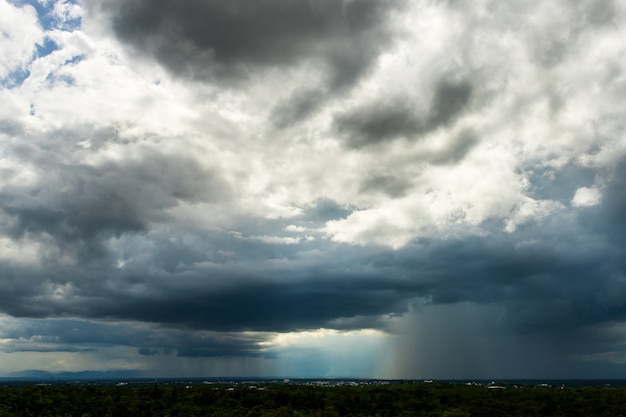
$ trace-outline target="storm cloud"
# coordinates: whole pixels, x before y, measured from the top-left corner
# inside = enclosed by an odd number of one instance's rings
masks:
[[[360,148],[366,146],[401,138],[412,140],[419,139],[420,135],[425,135],[440,127],[452,123],[468,103],[471,97],[472,87],[467,81],[460,82],[443,79],[436,84],[428,111],[421,115],[410,97],[400,97],[392,100],[373,103],[362,108],[339,114],[335,117],[335,124],[339,132],[346,135],[348,146],[354,148]]]
[[[203,375],[429,377],[461,378],[612,377],[623,367],[626,282],[626,161],[623,62],[626,9],[617,2],[559,1],[547,4],[481,2],[471,7],[458,2],[327,1],[163,1],[159,0],[52,2],[0,0],[0,53],[6,58],[0,68],[0,351],[2,373],[38,368],[49,371],[131,370],[152,376]]]
[[[381,48],[389,42],[391,30],[385,27],[385,17],[390,10],[398,7],[401,2],[360,0],[352,2],[333,0],[317,2],[274,0],[257,4],[241,1],[225,3],[218,1],[186,1],[174,3],[164,1],[140,0],[112,6],[115,31],[122,41],[135,45],[138,50],[152,55],[179,76],[203,79],[243,77],[259,68],[295,65],[307,61],[313,65],[322,64],[328,73],[329,85],[334,88],[354,83],[374,61]]]

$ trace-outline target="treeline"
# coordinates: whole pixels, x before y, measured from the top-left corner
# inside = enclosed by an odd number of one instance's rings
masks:
[[[28,385],[0,387],[0,417],[35,416],[39,417],[178,416],[190,417],[197,416],[279,416],[283,417],[344,416],[430,416],[434,417],[489,416],[538,416],[599,417],[626,416],[626,389],[609,387],[566,387],[508,386],[504,389],[488,389],[484,386],[471,386],[449,383],[396,383],[387,385],[333,386],[314,386],[294,384],[270,384],[255,386],[243,384],[235,386],[218,384],[206,385],[187,385],[131,384],[123,386],[107,385],[58,385],[42,386]]]

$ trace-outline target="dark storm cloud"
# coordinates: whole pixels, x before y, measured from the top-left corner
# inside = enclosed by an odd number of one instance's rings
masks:
[[[44,276],[29,267],[3,267],[1,304],[4,312],[17,316],[57,316],[66,314],[93,319],[112,318],[223,332],[254,331],[288,331],[326,327],[358,328],[369,321],[373,327],[384,325],[378,318],[390,314],[404,314],[411,299],[418,298],[437,304],[468,302],[504,305],[511,327],[530,330],[573,327],[626,319],[626,311],[620,298],[626,291],[621,278],[626,275],[623,235],[610,231],[606,224],[624,224],[623,180],[620,167],[608,189],[614,192],[605,205],[582,209],[567,216],[555,216],[522,227],[514,233],[501,232],[495,224],[490,236],[417,242],[398,250],[369,249],[339,245],[331,251],[315,241],[300,246],[280,245],[244,240],[235,236],[214,234],[210,239],[189,236],[185,239],[153,239],[150,244],[151,257],[125,269],[117,269],[114,260],[86,269],[50,265]],[[315,207],[320,213],[309,212],[310,219],[333,218],[344,215],[332,201],[320,201]],[[240,254],[236,265],[227,256],[219,263],[201,269],[196,265],[218,251]],[[51,286],[71,284],[71,297],[59,299],[51,295]],[[171,267],[159,258],[171,256]],[[273,264],[271,259],[282,259],[281,263]]]
[[[90,271],[89,280],[82,276],[83,271],[75,271],[76,276],[55,277],[48,271],[49,281],[39,281],[26,270],[21,271],[20,279],[26,286],[10,289],[11,279],[3,278],[3,286],[8,289],[0,298],[3,311],[17,317],[41,317],[67,315],[92,319],[116,319],[148,322],[162,325],[223,332],[252,331],[287,331],[325,327],[351,328],[359,316],[370,316],[375,323],[377,315],[406,311],[405,290],[411,290],[412,285],[385,283],[378,274],[366,271],[362,274],[313,266],[305,275],[296,269],[287,271],[267,270],[272,279],[253,271],[242,272],[240,267],[226,267],[202,275],[196,272],[186,272],[173,275],[151,275],[147,273],[140,277],[126,278],[112,268],[107,272]],[[52,294],[53,281],[59,282],[57,288],[65,288],[69,280],[69,295],[60,299]]]
[[[100,249],[99,240],[111,236],[147,231],[151,223],[167,220],[166,209],[177,205],[179,201],[197,202],[202,201],[223,201],[229,194],[229,187],[216,172],[202,167],[192,159],[179,156],[170,156],[154,151],[146,151],[141,158],[107,162],[97,166],[81,165],[66,165],[49,160],[42,163],[51,171],[42,183],[26,186],[6,187],[0,196],[2,203],[0,209],[12,220],[11,224],[4,227],[4,231],[17,239],[27,234],[45,234],[50,236],[68,250],[88,251]]]
[[[563,331],[578,332],[587,326],[626,321],[624,236],[626,204],[624,164],[617,168],[606,188],[602,205],[573,211],[523,225],[514,233],[502,233],[502,225],[485,223],[486,236],[417,241],[398,250],[331,244],[322,238],[293,245],[273,244],[249,238],[274,233],[287,238],[286,226],[319,229],[326,221],[346,218],[354,209],[323,198],[301,207],[302,214],[289,219],[244,218],[237,224],[239,232],[181,230],[174,224],[145,240],[143,234],[155,225],[165,225],[170,220],[165,211],[181,202],[219,202],[230,198],[232,190],[215,169],[204,168],[191,157],[169,156],[154,150],[95,165],[61,163],[54,152],[25,142],[12,148],[14,157],[35,162],[50,172],[42,183],[5,186],[0,197],[2,214],[10,221],[1,226],[4,233],[16,240],[29,238],[50,239],[62,249],[80,253],[79,263],[66,264],[50,255],[41,266],[0,263],[0,309],[15,317],[75,317],[89,320],[142,321],[155,327],[146,329],[89,323],[82,327],[69,323],[14,335],[15,340],[37,337],[30,349],[92,349],[96,345],[129,345],[146,354],[175,352],[180,356],[267,356],[260,337],[234,333],[245,331],[270,332],[328,328],[343,329],[388,328],[389,316],[402,316],[415,299],[435,305],[450,305],[468,302],[502,307],[504,325],[518,332],[545,334]],[[471,99],[470,83],[445,81],[436,85],[429,111],[421,117],[423,127],[434,128],[454,122]],[[413,125],[410,106],[393,103],[380,123],[361,130],[362,135],[375,130],[379,138],[423,131]],[[406,177],[389,173],[374,173],[360,182],[363,192],[379,191],[394,197],[407,193]],[[537,168],[537,193],[567,203],[577,189],[557,174],[544,176]],[[471,130],[460,133],[432,162],[443,164],[461,160],[477,140]],[[593,172],[572,167],[577,183],[592,186]],[[106,241],[114,238],[116,247],[103,256]],[[377,117],[373,110],[365,109],[363,120]],[[351,133],[369,125],[365,123],[350,125]],[[27,349],[26,344],[14,344],[14,351]],[[70,324],[81,332],[69,332]],[[96,135],[106,140],[107,132]]]
[[[283,283],[279,284],[247,283],[232,288],[208,290],[198,290],[188,293],[181,291],[173,297],[166,298],[164,293],[160,294],[159,299],[139,297],[127,298],[125,305],[117,305],[114,310],[108,311],[108,305],[101,306],[102,311],[94,311],[96,315],[128,317],[146,321],[166,323],[179,323],[194,328],[228,331],[254,330],[261,331],[289,331],[329,327],[330,322],[339,318],[350,318],[360,315],[376,316],[390,312],[404,311],[403,300],[405,296],[393,288],[368,288],[367,285],[348,283],[349,277],[337,277],[336,279],[343,282],[336,284],[328,279],[321,283],[310,280],[295,284]]]
[[[263,350],[262,343],[268,340],[269,335],[259,333],[255,334],[234,334],[198,331],[190,332],[175,328],[151,327],[134,323],[118,323],[112,324],[70,319],[49,319],[45,320],[28,319],[22,320],[13,327],[0,329],[0,334],[6,341],[2,350],[6,352],[94,352],[104,347],[113,346],[129,346],[137,348],[139,354],[149,356],[174,352],[178,356],[204,356],[208,357],[231,356],[265,356],[273,354]]]
[[[362,193],[381,192],[393,198],[403,197],[408,193],[411,183],[407,178],[400,177],[392,175],[382,174],[372,176],[364,180],[362,183],[359,191]]]
[[[114,29],[120,39],[132,45],[138,50],[153,56],[177,75],[198,79],[230,79],[245,78],[247,72],[255,69],[287,66],[309,60],[327,66],[329,86],[335,88],[351,84],[374,62],[381,47],[388,43],[390,35],[384,24],[386,13],[400,2],[367,0],[345,1],[338,0],[306,1],[274,0],[259,2],[239,0],[225,2],[217,0],[192,1],[134,0],[118,4],[110,3],[113,15]]]
[[[388,21],[389,14],[403,5],[404,0],[379,1],[375,0],[335,0],[311,1],[273,0],[260,2],[207,0],[199,1],[187,0],[175,2],[159,0],[135,0],[122,3],[109,2],[115,32],[121,41],[130,45],[142,54],[155,58],[175,75],[188,79],[234,86],[251,79],[260,71],[301,67],[313,69],[321,78],[303,87],[298,88],[286,99],[277,103],[270,113],[270,122],[280,129],[294,125],[312,115],[328,100],[345,92],[354,85],[373,67],[379,56],[393,41],[394,31]]]
[[[438,127],[449,123],[462,112],[470,100],[472,92],[472,85],[466,81],[461,81],[449,80],[443,79],[436,85],[434,97],[432,101],[427,124],[429,131]]]
[[[155,328],[150,330],[150,338],[143,337],[132,340],[132,344],[142,346],[139,350],[139,354],[150,356],[157,354],[166,354],[172,351],[180,357],[271,357],[275,354],[266,350],[262,344],[269,339],[270,335],[260,333],[252,334],[187,331],[179,329],[165,328]]]
[[[200,335],[195,334],[191,332],[172,332],[164,331],[159,343],[165,346],[158,349],[162,352],[166,353],[171,350],[175,351],[177,356],[184,357],[272,357],[275,353],[266,351],[261,343],[266,342],[268,337],[245,335],[232,335],[215,333]]]
[[[612,222],[621,214],[613,209],[588,208],[577,215],[549,218],[542,223],[530,224],[512,234],[493,231],[491,236],[418,242],[396,251],[376,250],[340,246],[306,264],[290,245],[255,244],[228,247],[228,237],[221,237],[221,247],[246,253],[259,245],[275,252],[270,258],[267,253],[243,259],[237,267],[227,264],[207,270],[173,268],[170,273],[149,273],[139,265],[135,275],[115,269],[103,271],[89,282],[71,279],[78,290],[71,299],[60,302],[46,296],[47,287],[24,286],[21,298],[17,289],[3,300],[4,311],[16,316],[36,314],[40,316],[66,314],[92,318],[110,318],[141,321],[215,331],[288,331],[326,327],[358,328],[369,321],[373,327],[384,325],[378,318],[390,314],[403,314],[412,298],[421,298],[435,304],[469,302],[504,305],[510,325],[520,329],[541,331],[552,328],[565,328],[626,319],[626,310],[619,299],[626,289],[621,280],[626,270],[621,241],[611,240],[602,227],[603,222],[588,225],[583,221],[590,211],[596,210],[594,218]],[[284,259],[292,259],[278,269],[263,261],[271,258]],[[174,247],[170,243],[166,252],[176,253],[188,251],[186,246]],[[26,301],[39,298],[36,310]],[[28,283],[28,274],[23,272],[19,275]],[[198,255],[206,251],[206,247],[199,246]],[[233,245],[240,241],[232,237]]]
[[[3,337],[19,340],[35,340],[49,343],[55,341],[64,344],[78,346],[89,344],[94,345],[111,345],[127,343],[135,338],[142,339],[149,330],[135,328],[128,326],[118,326],[102,323],[68,319],[54,319],[46,320],[28,319],[19,322],[15,327],[3,330]]]
[[[402,137],[411,137],[423,131],[423,125],[408,99],[398,99],[388,103],[383,102],[370,105],[339,115],[335,116],[335,124],[339,133],[347,135],[349,147],[357,148],[372,145]]]
[[[311,368],[345,350],[340,341],[348,330],[376,329],[393,333],[363,332],[345,337],[349,344],[363,337],[377,346],[359,346],[359,352],[378,349],[382,371],[397,358],[386,349],[407,335],[420,341],[406,349],[406,358],[424,357],[412,370],[449,368],[449,377],[485,375],[505,369],[525,376],[530,368],[566,373],[572,357],[622,361],[626,356],[626,164],[611,168],[621,151],[621,32],[624,8],[615,0],[576,0],[544,4],[520,1],[490,2],[478,10],[471,2],[383,0],[88,0],[79,4],[48,2],[48,7],[68,17],[86,14],[77,33],[43,33],[36,24],[17,42],[6,43],[7,71],[30,78],[3,92],[8,101],[0,116],[0,348],[41,363],[43,352],[75,352],[101,367],[140,364],[173,370],[179,363],[226,364],[234,357],[257,358],[238,362],[276,365],[303,361]],[[278,336],[276,332],[336,329],[326,341]],[[15,21],[16,35],[35,22],[23,7],[24,22]],[[320,351],[287,357],[307,343]],[[224,359],[203,361],[173,357]]]
[[[612,307],[595,298],[601,293],[608,290],[613,283],[614,276],[607,262],[615,262],[614,254],[595,253],[590,256],[579,252],[577,259],[571,259],[573,247],[554,250],[553,244],[535,243],[524,246],[502,239],[490,242],[481,239],[461,242],[435,249],[429,254],[433,259],[431,266],[454,260],[455,268],[449,271],[441,267],[436,267],[442,281],[447,282],[447,286],[434,287],[431,295],[433,303],[453,303],[468,301],[488,304],[493,303],[505,305],[512,325],[530,329],[559,328],[587,324],[591,321],[607,319],[598,309],[603,309],[607,315]],[[620,315],[619,308],[614,313]],[[571,242],[580,244],[584,242]]]
[[[472,85],[466,80],[457,81],[444,78],[435,85],[433,97],[427,114],[420,114],[413,99],[409,97],[397,97],[391,100],[383,100],[372,103],[335,115],[334,124],[337,131],[345,137],[347,145],[351,148],[361,148],[394,140],[400,138],[415,139],[438,128],[453,123],[469,104],[472,93]]]
[[[431,305],[457,305],[468,302],[492,307],[501,313],[499,325],[513,333],[532,334],[545,342],[555,334],[585,334],[590,327],[626,321],[624,234],[610,234],[606,225],[623,223],[624,180],[618,169],[609,188],[616,193],[605,205],[587,208],[524,225],[513,233],[506,233],[496,224],[488,236],[416,241],[397,251],[339,245],[329,249],[315,242],[300,247],[246,242],[229,235],[213,235],[210,243],[242,255],[237,264],[226,262],[205,267],[194,266],[210,248],[202,239],[192,240],[195,255],[188,261],[189,268],[162,270],[151,258],[126,270],[104,265],[70,268],[52,264],[44,274],[29,267],[4,269],[0,302],[3,311],[14,316],[54,317],[63,315],[93,319],[152,323],[153,328],[136,332],[115,327],[119,333],[85,325],[82,333],[54,328],[32,330],[22,334],[57,335],[59,345],[92,347],[86,343],[134,345],[145,354],[175,352],[180,356],[271,356],[261,347],[265,336],[236,335],[242,331],[274,332],[324,328],[348,329],[373,328],[389,329],[388,316],[402,316],[414,300]],[[168,238],[167,250],[175,259],[177,253],[189,252],[191,247]],[[68,297],[54,296],[51,285],[71,284]],[[322,201],[316,207],[327,206],[331,213],[312,216],[336,218],[338,207],[330,201]],[[600,335],[595,349],[615,347],[616,343]],[[158,258],[163,241],[154,238],[150,244],[154,256]],[[570,350],[591,353],[592,349],[581,345]],[[260,247],[268,251],[256,256],[246,256]],[[307,251],[306,258],[299,251]]]
[[[353,210],[343,207],[336,202],[327,198],[318,198],[309,206],[303,208],[302,220],[309,222],[322,223],[330,220],[334,220],[347,217]]]
[[[295,124],[300,121],[305,119],[313,114],[325,99],[326,93],[318,88],[313,90],[298,90],[293,93],[290,98],[273,109],[271,117],[274,125],[280,128],[284,128]]]
[[[138,320],[171,326],[220,331],[264,330],[276,331],[333,327],[349,328],[365,323],[369,317],[374,327],[381,324],[376,316],[405,310],[405,293],[384,283],[384,278],[365,266],[361,274],[344,263],[351,258],[364,256],[352,247],[338,263],[324,248],[323,240],[304,241],[298,245],[275,245],[229,233],[179,232],[172,228],[172,234],[153,235],[147,243],[132,230],[124,230],[115,240],[115,250],[108,245],[109,255],[101,256],[92,252],[85,254],[78,265],[69,268],[49,258],[45,272],[36,266],[0,266],[6,270],[1,279],[3,290],[0,299],[2,311],[21,317],[71,316],[98,319]],[[282,229],[289,223],[304,227],[318,227],[328,220],[346,217],[351,212],[329,199],[320,199],[303,208],[303,215],[287,221],[269,220],[258,225],[242,223],[242,230],[259,234]],[[40,220],[38,225],[53,236],[58,223],[69,223],[71,218],[52,224]],[[115,255],[137,259],[120,269]],[[90,237],[96,243],[108,238],[107,228]],[[272,265],[274,259],[289,262],[279,269]],[[54,296],[55,291],[66,293],[62,298]],[[299,253],[307,251],[311,253],[304,257]],[[213,266],[200,266],[209,261]],[[62,205],[58,217],[63,218]]]
[[[429,276],[438,283],[431,287],[429,291],[432,302],[445,304],[469,301],[484,304],[500,305],[504,310],[507,325],[521,332],[548,332],[573,331],[587,326],[626,320],[626,309],[622,300],[626,290],[623,278],[626,273],[623,248],[625,240],[612,241],[600,230],[589,230],[576,219],[575,223],[558,219],[552,219],[544,224],[530,226],[512,236],[504,235],[451,242],[437,242],[423,253],[423,257],[407,262],[417,270],[425,268],[419,275]],[[423,259],[423,267],[416,264]]]

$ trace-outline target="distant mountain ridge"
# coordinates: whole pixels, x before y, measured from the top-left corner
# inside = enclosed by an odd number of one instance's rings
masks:
[[[0,380],[86,380],[107,379],[142,378],[142,371],[128,370],[98,371],[84,371],[72,372],[66,371],[56,372],[52,372],[41,370],[25,370],[23,371],[13,372],[0,376]]]

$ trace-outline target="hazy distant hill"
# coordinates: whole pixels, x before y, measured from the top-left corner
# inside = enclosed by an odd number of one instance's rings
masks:
[[[51,372],[40,370],[24,370],[26,371],[13,372],[0,376],[0,380],[83,380],[106,379],[114,379],[137,378],[142,376],[140,372],[128,370],[112,371],[91,371],[69,372]]]

